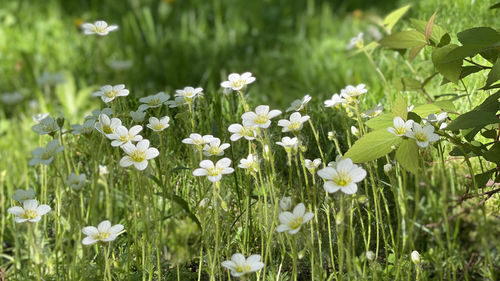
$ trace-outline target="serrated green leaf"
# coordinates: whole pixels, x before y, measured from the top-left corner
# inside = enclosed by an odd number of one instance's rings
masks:
[[[395,24],[397,23],[408,10],[411,6],[409,4],[398,9],[393,11],[387,15],[384,19],[383,24],[386,30],[390,33]]]
[[[351,158],[353,162],[360,163],[374,160],[387,154],[391,152],[395,146],[396,146],[401,142],[401,138],[390,133],[385,129],[381,129],[369,133],[362,136],[347,152],[343,157]]]
[[[396,98],[392,105],[392,116],[393,118],[398,116],[406,120],[407,118],[408,109],[406,100],[404,99],[402,95],[398,94],[396,97]]]
[[[461,115],[452,121],[445,129],[448,130],[458,130],[472,128],[481,128],[486,125],[490,124],[494,124],[499,122],[499,120],[495,113],[490,111],[473,110],[473,111],[468,112]]]
[[[432,55],[432,60],[434,65],[441,75],[453,83],[457,84],[460,77],[462,62],[462,60],[458,59],[453,61],[445,62],[445,60],[450,52],[457,48],[457,45],[451,44],[445,46],[441,48],[435,49]]]
[[[411,48],[417,46],[426,45],[427,43],[425,39],[425,35],[415,30],[410,30],[408,31],[404,31],[391,34],[381,39],[379,43],[384,46],[395,49],[404,49]]]
[[[414,139],[404,139],[401,143],[396,152],[396,159],[401,166],[406,170],[414,174],[418,173],[419,166],[418,163],[419,156],[418,151],[418,147]]]
[[[446,30],[440,26],[434,24],[433,27],[432,33],[429,39],[436,45],[440,43],[443,36],[447,34]],[[413,19],[410,19],[412,25],[415,29],[423,34],[425,34],[425,33],[427,22],[422,20],[415,19],[411,18]]]
[[[385,114],[385,113],[380,115],[365,122],[365,125],[372,129],[385,129],[393,126],[393,119],[392,114]]]

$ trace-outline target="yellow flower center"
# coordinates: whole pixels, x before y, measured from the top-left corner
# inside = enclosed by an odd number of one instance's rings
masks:
[[[110,233],[108,232],[99,232],[99,233],[94,235],[93,238],[96,240],[102,240],[110,237]]]
[[[20,216],[24,219],[36,219],[34,218],[38,217],[38,213],[34,210],[25,210],[23,214]]]
[[[146,160],[146,155],[145,151],[136,150],[132,152],[130,156],[133,161],[136,162],[141,162],[145,160]]]
[[[213,176],[213,177],[217,176],[222,173],[222,168],[212,167],[214,168],[209,168],[208,171],[209,176]]]
[[[241,87],[245,84],[245,81],[243,80],[238,80],[233,82],[233,86],[234,88]]]
[[[147,104],[150,106],[155,106],[160,104],[161,103],[160,99],[155,99],[157,98],[150,100]]]
[[[333,179],[333,181],[337,186],[341,186],[344,187],[351,183],[351,179],[349,175],[345,174],[338,174],[336,178]]]
[[[157,123],[153,126],[155,130],[161,130],[165,127],[160,123]]]
[[[251,270],[251,267],[248,265],[241,265],[236,267],[236,271],[239,273],[247,272]]]
[[[103,127],[102,125],[103,132],[106,134],[112,134],[114,132],[112,128],[110,127],[112,126],[105,125]]]
[[[208,153],[212,155],[216,155],[220,153],[221,152],[220,147],[216,146],[209,146],[209,148],[207,150]]]
[[[395,133],[398,135],[404,135],[407,131],[408,130],[404,127],[397,127],[399,128],[395,128]]]
[[[105,94],[108,98],[112,98],[117,97],[115,96],[119,93],[118,92],[114,90],[110,90],[112,91],[105,92]],[[104,32],[103,30],[102,32]]]
[[[415,138],[420,142],[426,142],[428,140],[427,136],[423,133],[421,132],[419,132],[415,134]]]
[[[303,217],[298,217],[294,219],[290,222],[290,225],[289,223],[290,228],[295,229],[299,228],[302,225],[303,221]]]
[[[267,115],[258,114],[254,121],[255,123],[260,124],[265,124],[269,119]]]
[[[119,139],[120,141],[126,143],[124,142],[128,142],[131,138],[131,137],[128,133],[127,135],[123,135],[119,137]]]
[[[94,26],[94,32],[99,33],[105,33],[106,29],[106,27],[102,27]]]
[[[289,129],[292,131],[296,131],[300,130],[301,124],[300,122],[292,122],[291,124],[290,122]]]

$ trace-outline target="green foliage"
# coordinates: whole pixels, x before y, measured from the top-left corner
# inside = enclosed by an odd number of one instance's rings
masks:
[[[380,129],[366,134],[359,139],[347,152],[343,157],[351,158],[353,162],[357,163],[361,163],[371,161],[381,157],[389,153],[401,142],[401,138],[390,133],[385,129]]]

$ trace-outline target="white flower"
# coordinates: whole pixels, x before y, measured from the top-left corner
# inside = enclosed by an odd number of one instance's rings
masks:
[[[51,207],[47,205],[38,205],[38,201],[34,199],[31,199],[23,201],[23,207],[15,206],[8,209],[7,212],[16,216],[14,221],[17,223],[27,222],[26,221],[34,223],[40,221],[42,215],[47,214],[51,209]]]
[[[176,95],[175,93],[176,101],[178,97],[179,98],[178,100],[185,104],[191,104],[196,97],[203,95],[202,91],[204,90],[200,87],[196,88],[190,87],[185,87],[184,89],[180,90],[176,90]]]
[[[295,112],[291,114],[290,119],[290,120],[283,119],[278,121],[278,126],[279,126],[283,127],[282,132],[291,132],[295,133],[301,130],[303,126],[303,123],[307,122],[310,118],[311,117],[307,115],[301,116],[300,112]]]
[[[407,106],[407,111],[410,112],[414,109],[414,105],[411,105]]]
[[[374,260],[376,256],[374,252],[372,251],[367,251],[365,255],[366,255],[367,260],[372,261]]]
[[[243,137],[247,140],[254,140],[257,136],[257,134],[256,127],[245,127],[240,124],[232,124],[228,127],[228,131],[232,133],[231,137],[230,138],[231,141],[236,141]]]
[[[49,116],[39,121],[41,122],[37,124],[32,127],[32,129],[38,133],[39,135],[50,134],[55,132],[59,130],[60,129],[58,125],[56,120]]]
[[[139,109],[136,111],[130,111],[129,113],[130,117],[134,120],[134,122],[140,123],[143,122],[146,114],[146,112]]]
[[[297,99],[292,102],[290,106],[286,111],[286,112],[295,111],[299,111],[303,109],[309,102],[311,100],[311,96],[310,95],[306,95],[301,99]]]
[[[363,32],[361,32],[355,37],[351,38],[349,43],[348,44],[346,48],[347,50],[351,50],[356,47],[357,48],[361,48],[363,45]]]
[[[393,123],[394,127],[388,127],[387,130],[391,133],[397,136],[404,136],[406,132],[410,131],[414,121],[413,120],[409,120],[405,122],[401,117],[398,116],[393,119]]]
[[[365,84],[360,84],[356,86],[349,85],[345,88],[341,90],[341,96],[345,98],[350,97],[354,97],[359,96],[367,92],[367,90]]]
[[[258,271],[264,267],[264,264],[260,261],[262,256],[258,255],[252,255],[245,259],[244,255],[237,253],[232,255],[231,260],[222,262],[222,266],[230,270],[231,271],[231,275],[235,277],[239,277],[246,274]]]
[[[251,75],[253,74],[249,72],[246,72],[242,74],[232,73],[228,76],[228,81],[225,81],[221,83],[221,87],[228,89],[231,89],[235,91],[238,91],[242,89],[247,85],[252,83],[257,79]]]
[[[372,118],[378,116],[383,111],[384,107],[380,104],[377,105],[377,106],[370,110],[368,110],[363,113],[362,112],[362,117],[368,118]]]
[[[338,94],[333,94],[331,99],[324,101],[324,105],[327,107],[335,107],[343,104],[347,101]]]
[[[269,110],[269,106],[265,105],[260,105],[256,107],[255,112],[247,112],[242,115],[243,122],[243,126],[248,127],[256,126],[262,128],[268,128],[272,122],[269,120],[281,114],[281,110]]]
[[[446,128],[447,125],[444,123],[443,122],[447,120],[448,117],[446,112],[444,112],[442,113],[437,115],[435,114],[429,114],[427,118],[423,119],[424,124],[431,123],[441,124],[439,127],[441,130],[445,128]]]
[[[421,258],[419,252],[414,250],[415,251],[412,251],[411,255],[411,259],[414,264],[419,265],[421,264]]]
[[[318,175],[326,181],[324,184],[324,189],[329,193],[333,193],[339,190],[347,194],[353,194],[358,190],[357,183],[363,180],[366,176],[366,171],[357,165],[353,164],[352,160],[348,158],[339,161],[335,168],[330,167],[326,167],[318,171]]]
[[[34,156],[33,157],[29,162],[30,167],[31,166],[39,164],[47,165],[51,163],[54,159],[55,155],[60,152],[63,151],[64,147],[59,145],[59,141],[56,139],[54,139],[47,144],[46,147],[41,147],[37,148],[30,153]]]
[[[312,161],[308,159],[305,159],[305,166],[308,170],[310,173],[314,174],[319,166],[320,166],[322,162],[320,158],[317,158]]]
[[[312,212],[305,213],[305,207],[303,203],[298,203],[293,210],[293,213],[287,211],[280,213],[279,217],[280,225],[276,229],[277,232],[281,232],[288,231],[289,234],[296,234],[301,228],[301,226],[311,220],[314,216]]]
[[[292,138],[288,137],[283,137],[281,142],[277,142],[275,143],[283,147],[287,153],[293,152],[296,152],[298,149],[298,141],[296,137]]]
[[[82,233],[88,236],[82,240],[82,245],[90,245],[94,244],[99,241],[106,242],[110,242],[116,239],[119,234],[124,230],[124,225],[118,224],[111,226],[110,221],[106,220],[99,223],[98,227],[91,226],[87,226],[82,229]]]
[[[146,139],[140,141],[135,145],[129,142],[121,146],[121,147],[127,155],[123,157],[120,161],[120,166],[124,167],[128,167],[132,165],[139,170],[143,170],[147,168],[148,164],[148,160],[155,158],[159,155],[159,151],[153,147],[149,147],[150,141]]]
[[[58,72],[59,73],[53,73],[45,72],[37,79],[37,83],[41,85],[52,85],[61,84],[66,82],[62,73]]]
[[[423,127],[419,124],[414,122],[413,125],[412,130],[410,131],[405,132],[405,135],[410,138],[412,138],[416,140],[417,145],[423,148],[427,147],[429,144],[438,140],[439,140],[439,136],[438,135],[434,133],[434,127],[431,125],[426,125],[426,126],[422,128]]]
[[[292,203],[292,198],[290,197],[282,197],[284,198],[280,199],[279,204],[280,207],[283,211],[287,211],[291,209]]]
[[[95,120],[88,120],[82,125],[78,124],[72,125],[73,132],[71,133],[75,135],[82,134],[88,134],[92,132],[94,130],[95,126]]]
[[[219,138],[213,138],[210,142],[203,147],[203,154],[206,156],[221,156],[224,154],[224,150],[231,146],[227,143],[221,144],[221,142]]]
[[[109,25],[104,21],[97,21],[93,23],[95,24],[89,23],[83,23],[81,26],[85,35],[89,35],[96,34],[103,36],[108,35],[108,33],[114,31],[118,29],[118,25]]]
[[[162,131],[170,126],[169,124],[170,118],[167,116],[165,116],[160,119],[159,119],[155,117],[150,117],[149,120],[149,124],[147,124],[147,127],[154,131],[158,132]]]
[[[353,126],[352,125],[350,129],[352,134],[353,135],[357,137],[359,137],[359,129],[357,127]]]
[[[257,155],[250,154],[245,158],[241,159],[239,164],[238,167],[244,169],[246,169],[251,172],[258,172],[259,168],[259,160],[257,156]]]
[[[383,168],[385,173],[389,173],[391,172],[393,168],[391,164],[389,163],[388,163],[384,165]]]
[[[100,133],[104,135],[108,138],[113,134],[114,134],[116,129],[122,124],[121,120],[117,118],[109,118],[108,115],[104,114],[100,114],[98,118],[98,122],[95,123],[95,127]]]
[[[35,192],[32,187],[27,190],[17,189],[12,196],[12,200],[13,199],[17,201],[22,202],[30,199],[34,199],[35,195]]]
[[[98,120],[100,115],[103,114],[108,115],[106,116],[111,116],[113,113],[111,108],[104,108],[101,110],[96,110],[92,111],[92,115],[85,116],[85,119],[88,120],[93,120],[97,121]]]
[[[85,184],[87,179],[85,174],[82,174],[78,175],[74,173],[70,173],[68,176],[66,181],[68,185],[69,186],[74,189],[79,189]]]
[[[91,95],[101,97],[102,101],[106,103],[108,103],[112,101],[117,97],[124,96],[128,96],[129,94],[129,90],[125,89],[125,85],[124,84],[114,85],[116,86],[106,85],[102,87],[101,87],[100,91],[95,92]]]
[[[136,126],[131,127],[129,131],[125,126],[118,126],[115,130],[113,134],[109,135],[109,139],[113,140],[111,143],[112,146],[121,146],[127,143],[133,142],[137,142],[143,139],[142,135],[137,135],[142,131],[143,127],[139,125],[134,125]]]
[[[133,66],[133,62],[130,60],[112,60],[108,62],[108,66],[115,70],[125,70],[130,68]]]
[[[234,172],[234,169],[230,167],[232,161],[228,158],[224,158],[217,161],[216,165],[210,160],[204,160],[200,162],[200,168],[194,170],[193,173],[194,176],[207,176],[209,181],[213,182],[217,182],[221,180],[223,174],[230,174]]]
[[[174,108],[179,107],[185,104],[185,102],[183,98],[181,97],[176,97],[175,100],[171,100],[166,102],[166,103],[170,108]]]
[[[11,93],[3,93],[0,97],[1,102],[7,105],[13,105],[18,103],[23,100],[24,96],[20,93],[18,92],[15,92]]]
[[[338,162],[340,162],[342,160],[342,156],[341,155],[337,155],[335,160],[328,163],[327,166],[332,168],[336,169]]]
[[[99,175],[104,175],[109,174],[109,171],[107,167],[108,166],[102,165],[99,164],[98,169],[99,167]]]
[[[39,114],[32,115],[32,118],[35,123],[39,123],[44,119],[48,117],[49,117],[49,113],[37,113]]]
[[[208,143],[215,138],[211,135],[207,135],[201,136],[201,135],[196,133],[192,133],[189,137],[182,140],[182,143],[187,144],[191,144],[195,145],[199,147]]]
[[[162,105],[166,102],[167,102],[170,97],[171,96],[163,92],[159,92],[159,93],[145,97],[139,99],[139,100],[142,104],[139,106],[138,111],[143,111],[150,108],[156,108],[161,106]]]

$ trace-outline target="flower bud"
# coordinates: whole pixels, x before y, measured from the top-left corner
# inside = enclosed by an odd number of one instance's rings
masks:
[[[291,197],[284,197],[279,201],[279,205],[280,207],[283,211],[287,211],[291,209],[292,201]]]
[[[412,262],[416,265],[420,265],[421,263],[421,258],[419,252],[415,251],[414,250],[411,254],[411,258]]]
[[[367,251],[366,253],[366,257],[368,261],[373,261],[375,258],[376,257],[374,252],[372,251]]]
[[[391,172],[393,167],[392,166],[390,163],[388,163],[384,165],[383,168],[385,173],[388,174]]]

